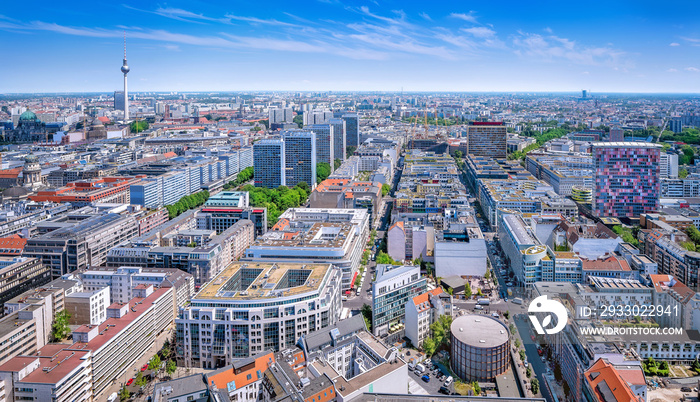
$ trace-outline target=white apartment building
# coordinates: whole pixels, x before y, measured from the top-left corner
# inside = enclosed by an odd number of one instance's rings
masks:
[[[286,347],[295,345],[302,336],[335,324],[340,315],[341,270],[330,264],[239,262],[232,264],[204,286],[192,299],[189,305],[181,308],[179,316],[176,320],[176,351],[179,365],[191,367],[212,368],[230,365],[233,361],[249,357],[267,350],[279,351]]]

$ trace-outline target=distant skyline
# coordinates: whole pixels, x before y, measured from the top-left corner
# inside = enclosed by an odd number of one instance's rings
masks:
[[[110,3],[79,1],[21,3],[9,2],[0,11],[0,35],[5,57],[0,66],[0,93],[67,92],[110,92],[121,89],[122,34],[126,31],[130,92],[285,91],[362,91],[537,92],[577,92],[584,88],[594,93],[700,93],[700,3],[685,1],[620,1],[554,2],[374,1],[226,2],[174,1],[163,3],[127,1]]]

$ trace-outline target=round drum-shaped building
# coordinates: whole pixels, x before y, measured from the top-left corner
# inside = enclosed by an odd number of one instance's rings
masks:
[[[468,381],[490,381],[507,370],[510,363],[510,337],[509,331],[505,324],[495,318],[484,315],[466,315],[455,318],[451,326],[451,341],[450,354],[452,371],[462,379]]]

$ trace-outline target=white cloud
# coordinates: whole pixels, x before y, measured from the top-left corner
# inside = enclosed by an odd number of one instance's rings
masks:
[[[460,30],[467,33],[468,33],[476,37],[481,38],[486,38],[494,36],[496,33],[495,31],[487,27],[474,27],[470,28],[464,28]]]
[[[680,44],[676,42],[673,42],[669,44],[669,46],[674,47],[680,46]]]
[[[700,69],[695,67],[686,67],[685,70],[691,72],[696,72],[694,73],[700,72]]]
[[[625,70],[634,66],[628,58],[625,52],[613,48],[609,46],[592,46],[582,45],[573,40],[552,35],[547,36],[531,33],[519,32],[513,39],[516,54],[543,61],[565,60],[575,64],[584,65],[604,65],[612,68]]]
[[[666,70],[666,72],[673,73],[674,73],[678,72],[678,70],[674,68],[670,68]]]
[[[551,34],[553,33],[553,30],[549,27],[547,27],[542,30],[548,33]]]
[[[280,21],[273,19],[262,19],[254,17],[249,17],[239,16],[228,14],[225,16],[227,19],[246,22],[256,24],[271,25],[291,27],[300,27],[299,25]]]
[[[469,22],[473,23],[477,23],[477,18],[474,14],[476,13],[473,11],[468,11],[470,12],[466,14],[464,13],[452,13],[451,12],[450,17],[456,18]]]
[[[425,12],[421,12],[420,14],[419,12],[419,16],[428,21],[433,21],[431,17],[426,13]]]

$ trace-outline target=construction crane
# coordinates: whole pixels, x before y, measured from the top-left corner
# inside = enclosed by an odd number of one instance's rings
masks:
[[[416,115],[414,118],[413,124],[411,130],[411,135],[410,144],[411,148],[409,149],[414,149],[415,145],[415,131],[416,129],[418,116]],[[407,146],[408,148],[408,143]]]

